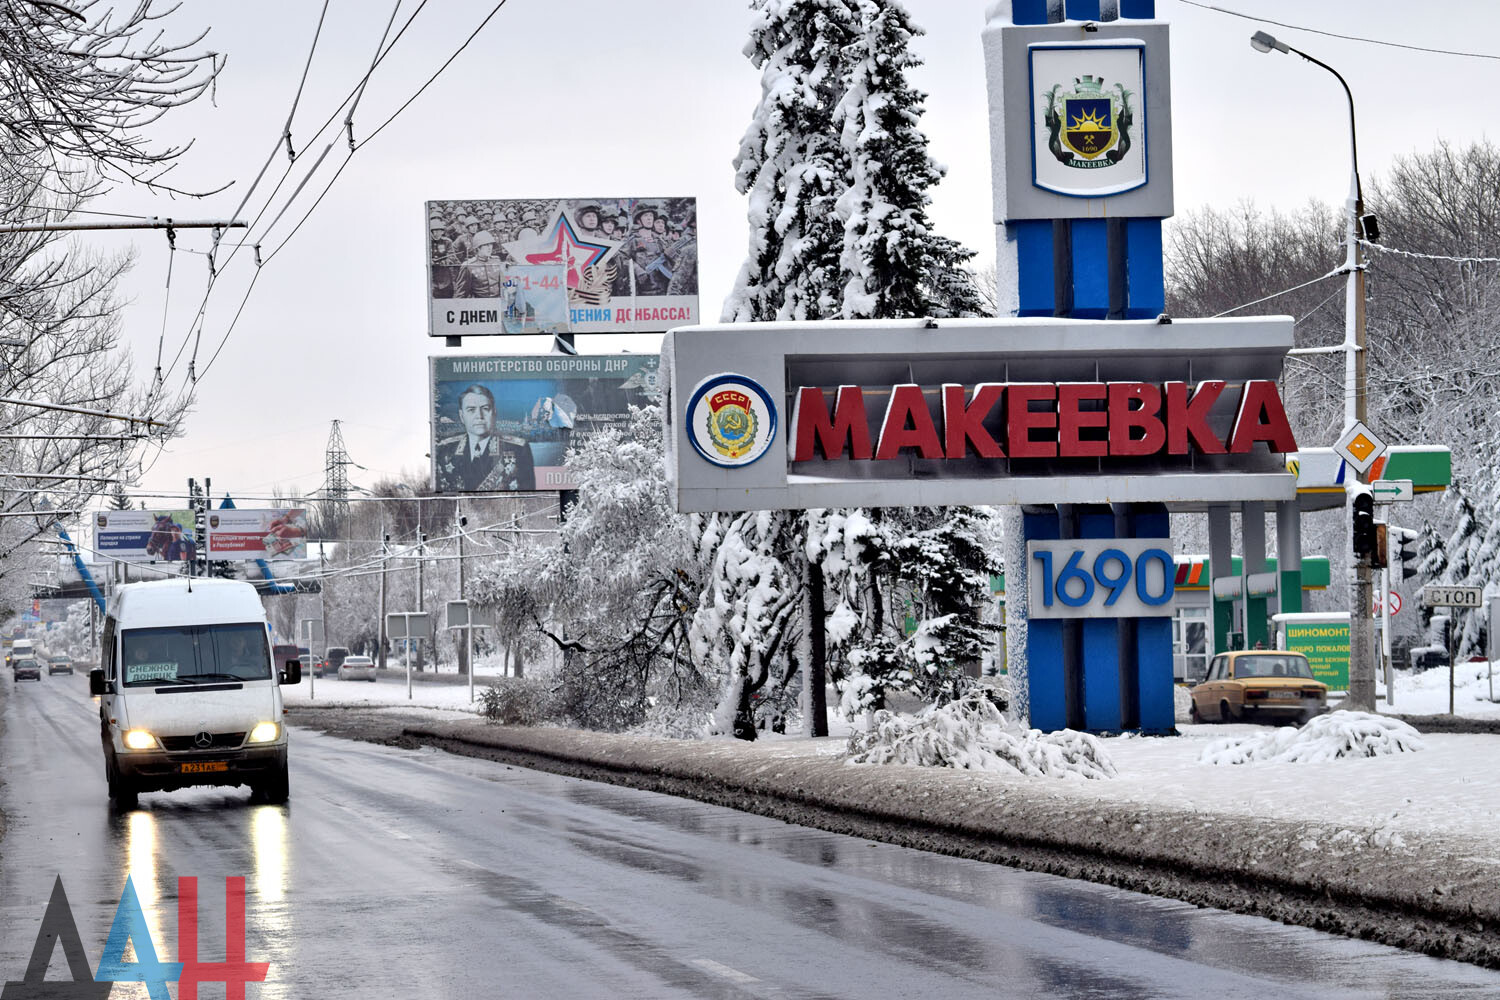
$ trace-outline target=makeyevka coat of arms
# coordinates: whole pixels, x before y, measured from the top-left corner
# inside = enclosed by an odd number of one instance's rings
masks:
[[[1130,151],[1134,112],[1130,99],[1135,95],[1118,82],[1108,87],[1104,78],[1086,74],[1075,78],[1072,89],[1065,89],[1063,84],[1054,85],[1044,95],[1044,121],[1049,133],[1049,151],[1063,165],[1079,169],[1107,168],[1116,164]]]

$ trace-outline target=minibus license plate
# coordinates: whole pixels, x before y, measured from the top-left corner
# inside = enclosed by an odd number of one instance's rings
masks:
[[[188,762],[180,765],[180,773],[223,772],[229,769],[226,761],[209,761],[207,762]]]

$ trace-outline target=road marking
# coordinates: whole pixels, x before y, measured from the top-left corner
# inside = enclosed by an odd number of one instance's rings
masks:
[[[757,978],[733,968],[706,958],[690,960],[692,964],[732,982],[739,984],[747,984],[761,982]]]

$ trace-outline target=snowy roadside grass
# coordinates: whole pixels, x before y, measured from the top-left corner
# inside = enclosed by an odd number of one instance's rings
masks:
[[[1215,765],[1234,765],[1262,761],[1279,761],[1301,763],[1319,763],[1347,757],[1375,757],[1424,750],[1425,743],[1413,727],[1396,719],[1364,712],[1336,711],[1316,718],[1297,729],[1279,729],[1245,739],[1228,738],[1214,741],[1200,754],[1199,763]]]
[[[1116,769],[1097,738],[1070,729],[1048,734],[1035,730],[1020,731],[1009,726],[1000,711],[981,693],[976,693],[910,717],[883,710],[876,712],[868,731],[850,733],[847,764],[901,764],[986,771],[1009,771],[1032,777],[1049,777],[1083,780],[1115,777]]]

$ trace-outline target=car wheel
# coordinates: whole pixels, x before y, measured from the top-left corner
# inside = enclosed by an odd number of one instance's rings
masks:
[[[131,782],[120,773],[112,755],[111,755],[106,762],[106,773],[109,797],[116,810],[127,811],[138,807],[138,791]]]
[[[270,804],[281,804],[287,802],[289,798],[289,777],[287,769],[285,764],[269,778],[252,785],[252,797]]]
[[[1237,717],[1226,700],[1220,701],[1220,711],[1219,722],[1226,723],[1236,721]]]

